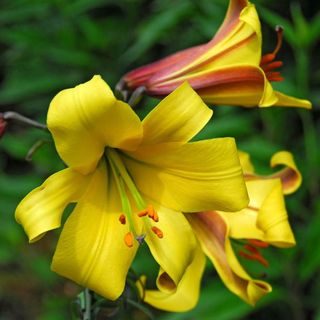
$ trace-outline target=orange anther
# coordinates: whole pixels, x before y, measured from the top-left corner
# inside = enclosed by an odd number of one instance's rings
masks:
[[[119,218],[119,220],[121,224],[126,224],[126,216],[123,214],[121,214]]]
[[[163,232],[158,228],[154,226],[150,229],[157,235],[158,238],[163,238]]]
[[[275,59],[275,54],[271,53],[269,53],[264,55],[263,55],[260,62],[260,65],[264,65],[269,63]]]
[[[269,247],[269,244],[263,241],[254,239],[249,239],[248,242],[254,246],[262,248],[266,248]]]
[[[156,223],[157,222],[159,221],[159,217],[156,211],[154,211],[153,219]]]
[[[133,242],[134,238],[132,232],[128,232],[125,236],[124,238],[125,244],[129,247],[133,247]]]
[[[254,254],[260,254],[259,250],[255,247],[249,244],[245,244],[247,245],[244,245],[244,249],[245,249],[250,252]]]
[[[243,251],[241,251],[240,250],[239,255],[249,260],[257,261],[258,262],[263,265],[263,266],[268,267],[269,265],[268,261],[264,258],[263,257],[259,252],[256,255],[255,253],[249,254]]]
[[[152,205],[148,205],[147,209],[148,213],[148,217],[155,221],[156,222],[160,221],[159,220],[159,217],[157,213],[154,209]]]
[[[140,217],[143,217],[147,215],[148,215],[148,211],[146,210],[144,210],[138,213],[139,218]]]
[[[155,212],[153,206],[152,205],[148,205],[147,208],[148,213],[148,217],[153,219],[154,213]]]

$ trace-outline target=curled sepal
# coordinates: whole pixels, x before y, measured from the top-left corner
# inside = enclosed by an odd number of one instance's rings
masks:
[[[186,214],[186,216],[194,230],[203,251],[212,262],[221,278],[230,291],[234,293],[251,305],[255,305],[257,301],[272,290],[271,286],[267,283],[263,281],[252,279],[240,264],[232,248],[229,237],[229,228],[228,224],[223,217],[216,212],[202,212],[200,213],[194,213]]]
[[[181,279],[178,283],[174,282],[169,276],[160,269],[158,279],[161,278],[162,286],[157,290],[145,290],[146,278],[147,277],[143,276],[136,283],[143,301],[159,309],[174,312],[182,312],[190,310],[195,306],[199,299],[200,285],[201,278],[205,267],[205,258],[199,246],[195,251],[191,262],[186,269]]]

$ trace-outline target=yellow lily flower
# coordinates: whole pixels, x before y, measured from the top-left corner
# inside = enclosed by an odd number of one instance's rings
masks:
[[[282,29],[278,27],[278,44],[272,53],[261,56],[262,39],[260,21],[254,5],[246,0],[230,0],[228,10],[223,23],[215,36],[206,44],[196,46],[176,53],[158,61],[136,69],[125,75],[118,86],[124,90],[133,90],[141,86],[145,87],[146,93],[153,96],[166,96],[186,80],[195,89],[205,102],[212,104],[239,105],[246,107],[289,106],[296,107],[311,108],[311,103],[306,100],[297,99],[274,90],[270,82],[283,80],[281,74],[274,70],[282,65],[282,61],[274,61],[281,46],[282,38]]]
[[[232,246],[231,239],[238,239],[245,241],[243,249],[238,253],[245,258],[259,262],[268,267],[268,263],[259,250],[270,245],[283,248],[295,245],[295,240],[289,224],[283,194],[293,193],[301,185],[301,176],[290,153],[286,152],[278,152],[271,158],[271,166],[286,165],[284,169],[270,176],[260,176],[255,174],[251,163],[247,154],[240,152],[240,159],[243,167],[250,200],[248,207],[238,212],[209,211],[196,213],[189,213],[185,214],[200,244],[198,250],[202,251],[212,262],[221,278],[229,289],[249,304],[253,305],[262,297],[273,290],[267,282],[254,279],[245,271],[239,262]],[[171,291],[165,292],[144,289],[145,278],[143,276],[137,284],[141,294],[146,302],[155,306],[164,306],[170,311],[179,311],[179,303],[187,296],[191,286],[192,272],[192,263],[189,268],[190,275],[186,272],[178,286]],[[204,259],[198,251],[198,260]],[[194,258],[193,266],[198,262]],[[199,276],[196,272],[195,277]]]
[[[188,142],[210,119],[212,112],[186,82],[157,105],[142,122],[128,104],[117,100],[108,86],[98,75],[91,80],[71,89],[64,90],[55,96],[50,105],[47,120],[48,128],[53,136],[57,151],[68,168],[54,174],[25,197],[16,209],[16,219],[24,228],[31,242],[38,241],[47,231],[60,227],[62,214],[68,203],[78,203],[63,227],[52,262],[52,269],[59,274],[93,290],[108,299],[117,299],[124,289],[127,273],[140,243],[145,241],[159,266],[158,287],[164,291],[178,284],[195,258],[196,239],[182,211],[194,212],[212,209],[235,211],[247,206],[247,194],[234,138],[225,138],[194,142]],[[204,261],[197,263],[198,274],[202,272]],[[184,309],[191,302],[185,301]]]

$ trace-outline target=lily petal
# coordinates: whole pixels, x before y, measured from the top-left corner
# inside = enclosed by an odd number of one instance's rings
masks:
[[[310,101],[304,99],[300,99],[289,96],[284,94],[277,91],[274,91],[275,94],[278,99],[276,103],[275,102],[275,106],[294,107],[302,107],[307,109],[311,109],[312,107],[312,105]]]
[[[146,228],[147,234],[145,240],[147,243],[153,256],[161,268],[161,275],[159,275],[157,282],[157,286],[164,291],[166,291],[167,284],[166,280],[170,278],[170,283],[176,284],[180,282],[185,270],[190,263],[197,244],[192,230],[188,222],[182,213],[174,211],[159,205],[154,205],[159,217],[159,221],[153,225],[163,231],[163,238],[159,239],[151,230],[150,228]]]
[[[127,272],[135,255],[137,248],[136,241],[131,248],[126,246],[123,239],[128,231],[127,225],[122,225],[118,220],[121,213],[121,203],[118,195],[115,190],[114,182],[111,177],[108,177],[105,165],[103,162],[95,172],[92,181],[87,191],[70,216],[65,224],[59,239],[52,263],[52,270],[63,276],[68,278],[85,287],[89,288],[108,299],[114,300],[118,298],[123,291],[125,284]]]
[[[243,208],[247,205],[248,201],[247,193],[242,175],[242,170],[239,161],[235,142],[233,138],[220,138],[189,143],[169,152],[141,160],[135,160],[130,153],[130,157],[125,153],[122,158],[128,170],[141,193],[153,200],[161,198],[161,203],[165,206],[181,212],[195,212],[214,209],[228,211],[235,211]]]
[[[251,107],[259,105],[264,106],[269,106],[275,104],[278,100],[270,84],[267,80],[263,71],[260,67],[247,64],[232,64],[226,65],[220,65],[210,68],[207,67],[202,70],[197,70],[191,74],[187,74],[165,82],[160,83],[156,86],[150,88],[150,94],[158,95],[162,95],[173,90],[184,81],[188,81],[206,103],[215,104],[241,105],[247,107]]]
[[[281,165],[285,165],[287,167],[280,171],[270,176],[270,177],[275,178],[281,178],[282,184],[284,194],[290,194],[297,190],[300,186],[302,182],[302,177],[300,172],[296,166],[293,157],[291,153],[286,151],[282,151],[273,155],[271,162],[271,167],[273,167]]]
[[[254,171],[254,167],[251,161],[250,156],[248,153],[238,150],[238,152],[240,163],[244,173],[253,173]]]
[[[142,122],[144,135],[141,143],[142,147],[174,142],[185,143],[195,136],[206,124],[211,118],[213,111],[207,107],[197,93],[193,90],[189,84],[185,82],[178,88],[160,102],[146,117]]]
[[[195,214],[186,214],[186,216],[194,230],[204,252],[212,262],[221,278],[229,289],[231,291],[250,304],[254,305],[260,298],[268,293],[272,290],[269,284],[263,281],[253,279],[247,274],[238,261],[234,253],[228,237],[228,225],[221,215],[215,212],[203,212]]]
[[[136,283],[142,297],[145,302],[159,309],[160,309],[172,312],[182,312],[190,310],[196,305],[199,298],[200,284],[205,265],[205,257],[199,247],[198,247],[194,253],[194,257],[186,269],[179,283],[176,283],[166,274],[167,285],[169,289],[168,291],[160,290],[144,290],[146,279],[144,276]],[[160,271],[160,277],[166,275]]]
[[[35,242],[44,236],[47,231],[60,227],[62,214],[64,210],[69,203],[76,202],[80,199],[87,186],[87,185],[92,177],[92,175],[83,176],[74,170],[68,168],[52,175],[40,186],[32,191],[21,201],[16,210],[15,217],[18,223],[22,224],[23,227],[29,238],[29,242]]]
[[[103,153],[106,146],[128,150],[135,150],[140,142],[142,134],[142,127],[139,119],[130,106],[117,100],[114,96],[108,85],[102,80],[100,76],[94,76],[91,80],[74,88],[64,90],[55,96],[50,105],[48,113],[48,127],[53,136],[58,153],[68,166],[75,169],[84,174],[91,172],[95,168]]]
[[[229,233],[231,238],[242,239],[257,239],[271,244],[278,247],[291,247],[296,244],[293,233],[289,223],[283,195],[282,187],[280,179],[272,179],[268,180],[255,180],[246,182],[250,200],[250,203],[248,207],[236,213],[220,212],[219,213],[227,222],[230,229]]]
[[[254,180],[273,179],[280,178],[282,182],[283,194],[290,194],[297,190],[300,186],[302,182],[302,177],[300,172],[296,166],[293,157],[291,153],[286,151],[281,151],[276,153],[272,157],[270,164],[272,168],[279,166],[284,166],[286,167],[276,173],[269,175],[264,176],[260,175],[254,173],[253,167],[249,167],[251,163],[249,159],[246,159],[246,154],[240,151],[239,155],[240,161],[244,171],[245,180],[248,181]]]

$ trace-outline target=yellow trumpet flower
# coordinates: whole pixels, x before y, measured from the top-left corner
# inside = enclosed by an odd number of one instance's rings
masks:
[[[49,107],[47,123],[59,155],[68,167],[52,175],[40,186],[28,194],[16,208],[16,220],[23,226],[31,242],[39,240],[47,231],[60,227],[63,211],[69,203],[77,203],[63,227],[52,262],[52,269],[59,274],[93,290],[108,299],[117,299],[123,291],[128,270],[141,242],[146,242],[159,266],[158,285],[164,292],[180,282],[195,258],[196,240],[189,224],[182,212],[195,212],[213,209],[235,211],[247,206],[248,198],[234,138],[224,138],[193,142],[188,142],[211,118],[212,112],[188,84],[184,84],[163,100],[141,121],[129,105],[116,99],[109,87],[98,75],[91,80],[73,88],[64,90],[55,96]],[[200,279],[205,259],[198,260],[196,271]],[[190,299],[185,301],[183,308],[189,309],[198,295],[192,295]]]

